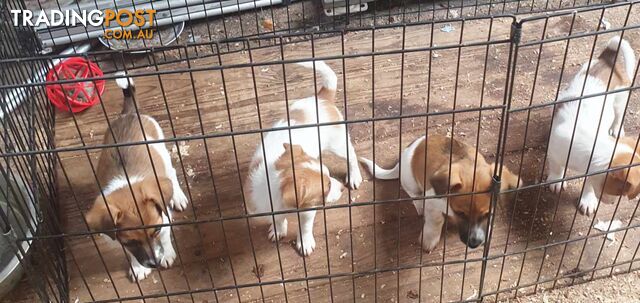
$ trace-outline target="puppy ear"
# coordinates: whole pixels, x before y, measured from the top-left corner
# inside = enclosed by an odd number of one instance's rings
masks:
[[[119,208],[114,205],[109,205],[108,209],[105,200],[100,196],[94,203],[93,205],[85,215],[85,219],[91,231],[103,231],[115,229],[122,218],[123,212]],[[108,235],[110,238],[115,240],[115,232],[104,232],[104,234]]]
[[[626,195],[629,199],[633,199],[637,197],[640,192],[640,184],[638,184],[640,180],[640,169],[636,168],[626,169],[610,172],[605,182],[605,187],[608,192],[616,193],[620,195]]]
[[[453,164],[450,169],[450,175],[449,172],[449,167],[444,167],[438,171],[431,177],[430,182],[433,188],[437,195],[443,195],[447,193],[447,191],[450,193],[456,193],[462,189],[463,185],[461,175],[461,169],[459,165]]]
[[[304,152],[301,146],[297,144],[292,145],[288,143],[283,143],[283,146],[285,150],[285,154],[293,153],[293,155],[294,157],[299,156],[304,154]]]
[[[640,167],[631,167],[626,181],[630,186],[629,190],[625,193],[629,199],[635,199],[640,193]]]
[[[285,152],[289,151],[289,153],[291,149],[291,145],[288,143],[283,143],[283,146],[285,150]]]
[[[630,199],[631,200],[636,198],[640,192],[640,185],[636,185],[638,186],[633,187],[627,194],[628,199]]]
[[[320,182],[330,181],[307,175],[302,171],[296,171],[295,185],[292,175],[288,175],[281,179],[281,187],[282,197],[284,205],[290,208],[296,208],[300,209],[315,206],[322,205],[323,197],[324,196]],[[330,184],[325,183],[324,188],[325,190],[329,188]]]
[[[502,174],[501,179],[501,191],[510,190],[518,188],[523,185],[522,184],[522,180],[518,178],[520,177],[519,176],[513,173],[505,166],[503,166]]]
[[[152,201],[162,212],[165,210],[165,206],[163,202],[169,203],[173,195],[173,186],[172,182],[169,178],[163,177],[158,177],[157,182],[155,177],[147,177],[143,182],[139,183],[140,187],[141,197],[143,201]]]
[[[293,183],[293,178],[288,178],[286,177],[282,179],[281,188],[283,204],[291,208],[298,208],[298,204],[302,204],[301,198],[302,200],[301,194],[302,188],[298,187],[300,190],[296,196],[295,187]]]
[[[292,208],[301,208],[310,201],[308,201],[307,188],[305,184],[306,183],[304,179],[299,177],[294,183],[293,177],[287,174],[287,176],[283,177],[281,181],[281,189],[283,202],[287,207]],[[295,192],[297,187],[297,193]]]
[[[626,195],[632,188],[632,184],[628,181],[627,175],[628,169],[622,169],[620,170],[612,171],[607,174],[604,184],[604,189],[605,193],[613,195]]]

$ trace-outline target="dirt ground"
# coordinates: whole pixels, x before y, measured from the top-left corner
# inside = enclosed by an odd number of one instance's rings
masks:
[[[554,302],[589,303],[595,302],[604,303],[627,302],[640,302],[640,292],[637,288],[640,282],[640,273],[636,271],[631,273],[619,275],[615,275],[609,278],[571,286],[566,288],[543,291],[537,294],[510,300],[510,302],[517,302],[521,303]],[[509,303],[509,300],[504,301]]]
[[[277,246],[265,239],[265,228],[240,219],[220,220],[244,214],[240,184],[260,136],[253,134],[195,140],[194,135],[249,131],[266,127],[284,115],[285,91],[291,100],[312,94],[313,76],[290,65],[269,64],[275,60],[321,56],[354,56],[326,62],[338,73],[339,93],[337,102],[349,121],[376,117],[381,121],[352,123],[349,129],[359,156],[374,157],[383,167],[393,165],[400,148],[426,132],[450,135],[478,148],[491,162],[495,157],[502,116],[499,109],[433,116],[427,122],[424,117],[400,119],[396,116],[503,105],[509,52],[507,42],[511,29],[511,17],[350,32],[344,35],[318,39],[312,48],[308,41],[222,55],[184,61],[184,52],[167,53],[180,61],[157,67],[168,74],[136,77],[139,109],[157,119],[168,136],[185,139],[169,145],[183,187],[188,190],[192,207],[174,217],[180,225],[173,230],[180,261],[171,269],[154,272],[150,278],[138,284],[128,281],[123,249],[102,237],[96,237],[97,248],[89,237],[78,235],[87,229],[80,218],[97,193],[90,163],[96,164],[97,150],[60,152],[58,178],[65,227],[71,298],[82,302],[143,295],[159,296],[147,302],[180,302],[209,300],[223,302],[283,301],[283,287],[290,301],[300,302],[324,300],[369,302],[373,297],[386,302],[431,302],[441,297],[444,301],[470,300],[477,296],[482,268],[482,250],[466,250],[451,228],[435,253],[425,254],[416,242],[421,222],[410,202],[396,202],[373,206],[356,206],[360,202],[405,198],[396,181],[375,181],[365,174],[366,181],[361,189],[347,193],[336,205],[355,204],[350,208],[338,208],[317,216],[314,232],[319,248],[310,258],[301,258],[291,246],[291,236]],[[502,293],[487,299],[502,300],[636,268],[635,254],[640,238],[635,203],[603,204],[596,217],[578,215],[574,207],[582,182],[572,181],[568,190],[557,196],[535,185],[544,179],[544,156],[552,108],[524,109],[551,101],[581,64],[611,36],[574,38],[569,44],[556,38],[597,31],[602,10],[530,21],[523,26],[522,46],[518,51],[506,144],[506,167],[520,174],[528,188],[519,192],[515,200],[499,203],[484,283],[484,293]],[[120,110],[121,93],[110,80],[104,95],[104,111],[98,105],[75,117],[59,112],[55,139],[58,147],[94,146],[100,143],[106,128],[105,118],[113,119]],[[619,219],[630,230],[618,232],[613,243],[600,236],[584,239],[597,231],[591,228],[596,221]],[[640,13],[636,6],[608,9],[603,14],[615,29],[621,27],[629,14],[631,24],[640,23]],[[640,104],[632,102],[625,123],[627,133],[636,137],[640,129],[637,117]],[[266,63],[257,68],[236,67],[214,72],[206,67],[247,63]],[[640,48],[640,33],[637,28],[624,33],[636,50]],[[465,46],[425,52],[424,47],[456,45],[462,42]],[[293,282],[256,287],[254,283],[276,281],[285,278]],[[130,71],[137,75],[153,72],[155,67],[147,66]],[[206,289],[247,284],[243,289],[210,291]],[[345,166],[336,161],[331,171],[343,176]],[[554,290],[547,295],[572,293],[574,288]],[[151,58],[139,55],[132,59],[143,65]],[[616,278],[618,282],[639,277],[634,273]],[[587,270],[587,276],[570,276],[577,270]],[[204,68],[196,72],[183,72],[190,67]],[[335,279],[323,278],[328,274],[343,274]],[[194,296],[180,292],[185,290],[198,290]],[[473,45],[490,40],[495,45]],[[371,56],[373,50],[389,54]],[[605,279],[590,284],[610,283]]]

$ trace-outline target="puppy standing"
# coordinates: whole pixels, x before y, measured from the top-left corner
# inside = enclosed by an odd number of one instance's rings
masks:
[[[547,182],[563,179],[568,159],[568,169],[580,174],[606,170],[611,163],[611,168],[630,164],[639,162],[638,156],[633,149],[634,145],[624,144],[627,140],[620,140],[621,144],[615,145],[618,132],[623,139],[624,133],[621,123],[629,92],[625,91],[616,93],[587,98],[563,103],[557,106],[550,136],[547,157],[549,161]],[[635,54],[628,42],[617,36],[609,40],[606,48],[596,59],[584,64],[567,89],[560,94],[559,100],[607,92],[608,84],[610,90],[625,88],[630,86],[635,73]],[[587,215],[592,214],[598,204],[598,197],[604,188],[606,194],[625,195],[632,199],[640,190],[640,168],[635,167],[630,170],[627,180],[627,169],[610,172],[605,184],[605,174],[594,175],[586,178],[584,188],[578,207],[580,211]],[[558,193],[565,186],[565,182],[558,182],[550,185],[552,191]],[[623,55],[616,60],[616,53]]]
[[[344,159],[349,158],[348,167],[349,186],[354,189],[358,187],[362,180],[357,158],[345,125],[341,124],[317,127],[312,124],[343,121],[343,116],[334,104],[337,82],[337,77],[330,67],[322,61],[316,61],[315,68],[322,78],[322,87],[316,95],[295,101],[289,108],[289,121],[290,126],[311,125],[307,127],[269,132],[264,136],[264,145],[259,146],[253,157],[248,178],[245,185],[248,209],[250,213],[265,213],[290,209],[301,209],[323,205],[323,201],[331,203],[339,199],[344,187],[339,181],[330,176],[328,168],[320,163],[318,159],[321,152],[328,151]],[[298,233],[296,246],[301,254],[308,255],[314,250],[316,245],[312,231],[316,210],[299,212],[301,230]],[[272,223],[269,230],[269,238],[273,241],[286,236],[288,229],[286,215],[275,215],[275,228]],[[280,120],[273,127],[288,127],[287,120]],[[298,64],[311,70],[315,66],[311,61]],[[271,222],[271,217],[265,217]]]
[[[451,194],[469,194],[452,196],[447,198],[437,198],[413,201],[419,215],[424,215],[424,223],[422,232],[419,240],[424,250],[431,252],[439,242],[446,215],[458,225],[458,230],[461,241],[471,248],[476,248],[484,242],[487,234],[487,222],[491,200],[491,192],[472,195],[469,193],[489,191],[492,183],[493,165],[488,164],[482,155],[478,154],[474,148],[454,139],[438,135],[430,135],[428,139],[424,136],[414,141],[402,152],[400,162],[396,164],[394,168],[387,170],[378,166],[370,160],[361,157],[361,162],[366,165],[369,171],[375,178],[388,180],[400,178],[402,188],[413,198],[428,196]],[[519,178],[503,166],[501,190],[512,189],[518,187]]]
[[[164,212],[165,208],[163,201],[170,201],[169,207],[180,211],[186,208],[188,201],[179,185],[175,170],[172,166],[170,155],[163,142],[148,144],[149,152],[145,144],[119,147],[120,158],[117,148],[107,148],[102,151],[97,169],[98,180],[102,188],[102,195],[99,195],[85,217],[91,230],[100,231],[124,228],[133,228],[150,225],[169,223],[171,214]],[[119,241],[126,249],[131,265],[130,275],[132,279],[142,280],[158,265],[165,268],[170,267],[175,260],[176,254],[171,242],[170,226],[159,228],[145,228],[105,233],[111,238]],[[162,130],[157,122],[151,116],[136,114],[133,97],[135,90],[132,79],[128,78],[120,78],[115,80],[123,91],[125,99],[121,116],[111,123],[111,129],[105,133],[104,144],[135,142],[150,140],[159,140],[164,138]]]

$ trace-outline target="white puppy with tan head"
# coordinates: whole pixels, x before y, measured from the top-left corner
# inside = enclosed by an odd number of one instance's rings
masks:
[[[370,160],[363,158],[361,160],[375,178],[387,180],[400,178],[402,188],[413,198],[452,194],[449,198],[440,198],[414,199],[414,204],[419,215],[424,215],[424,223],[419,242],[426,251],[431,252],[439,242],[446,217],[458,226],[459,239],[472,249],[480,246],[486,240],[491,197],[492,178],[494,165],[487,163],[483,156],[477,153],[476,149],[458,140],[438,135],[430,135],[428,139],[424,136],[417,139],[402,152],[400,160],[393,168],[388,170],[378,166]],[[510,172],[505,165],[503,169],[501,190],[517,188],[520,183],[518,176]]]
[[[324,202],[329,203],[334,202],[340,198],[344,187],[341,182],[330,176],[328,168],[320,164],[319,157],[322,152],[328,151],[344,159],[348,159],[348,185],[355,190],[360,184],[362,179],[356,154],[344,124],[321,126],[312,126],[313,124],[343,121],[343,116],[334,104],[337,82],[337,77],[331,68],[322,61],[298,63],[302,66],[316,70],[322,79],[322,86],[317,95],[294,101],[289,108],[289,121],[283,119],[274,124],[274,128],[306,125],[310,126],[286,130],[272,131],[265,134],[263,144],[259,146],[253,157],[248,178],[245,185],[248,211],[252,214],[322,206]],[[301,230],[298,233],[296,246],[301,254],[308,255],[314,250],[316,245],[312,231],[316,210],[299,212]],[[264,216],[272,222],[269,232],[269,238],[274,241],[287,235],[288,223],[285,214],[274,215],[274,222],[271,216]]]
[[[640,162],[640,158],[627,138],[625,140],[622,119],[629,94],[628,90],[616,93],[580,99],[559,104],[556,108],[551,131],[547,155],[548,161],[548,182],[553,182],[564,178],[566,168],[579,174],[591,173],[608,169]],[[634,52],[628,42],[617,36],[610,39],[607,45],[598,58],[584,64],[579,72],[571,81],[569,87],[560,94],[558,100],[564,100],[589,95],[604,93],[611,90],[629,88],[634,77],[636,61]],[[623,195],[633,198],[640,192],[640,168],[635,168],[612,171],[609,175],[597,174],[586,178],[583,192],[578,205],[579,210],[588,216],[596,210],[601,192],[613,195]],[[559,192],[567,183],[558,181],[549,185],[553,192]],[[620,133],[620,139],[616,147],[616,138]],[[621,55],[616,58],[616,53]]]
[[[119,241],[125,248],[131,264],[130,276],[134,280],[142,280],[150,274],[152,269],[160,266],[166,268],[172,265],[176,256],[171,240],[171,230],[169,226],[150,228],[144,226],[170,223],[170,210],[165,207],[163,201],[169,202],[169,207],[181,211],[187,207],[188,201],[179,185],[175,170],[172,165],[170,155],[164,143],[153,143],[148,145],[142,144],[111,148],[105,148],[101,153],[96,173],[103,193],[98,196],[85,217],[91,230],[103,232],[113,239]],[[146,140],[160,140],[164,138],[163,132],[158,123],[148,115],[137,115],[133,98],[135,91],[132,78],[118,78],[116,82],[125,95],[122,114],[110,124],[110,129],[105,133],[104,144],[135,142],[142,142]],[[112,232],[116,229],[131,229]]]

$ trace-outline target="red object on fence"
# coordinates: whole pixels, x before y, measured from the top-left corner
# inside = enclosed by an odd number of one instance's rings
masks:
[[[46,84],[46,93],[52,104],[61,110],[76,113],[84,110],[99,102],[105,86],[105,80],[94,80],[90,81],[78,82],[59,84]],[[62,61],[48,71],[46,78],[47,82],[62,80],[86,79],[87,78],[102,77],[103,73],[97,64],[81,57],[73,57]]]

